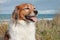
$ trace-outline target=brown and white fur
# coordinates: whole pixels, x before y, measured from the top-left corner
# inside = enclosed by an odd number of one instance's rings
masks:
[[[37,17],[36,16],[38,12],[37,11],[33,5],[31,4],[30,4],[24,3],[26,4],[22,4],[17,6],[16,7],[12,15],[12,19],[9,25],[10,25],[8,30],[5,35],[4,40],[36,40],[35,35],[36,29],[36,25],[35,24],[37,21]]]

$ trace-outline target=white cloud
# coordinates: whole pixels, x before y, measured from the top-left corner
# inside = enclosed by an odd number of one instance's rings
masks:
[[[41,14],[53,14],[57,11],[55,10],[39,10],[38,13]]]
[[[5,3],[11,1],[9,0],[0,0],[0,3]]]

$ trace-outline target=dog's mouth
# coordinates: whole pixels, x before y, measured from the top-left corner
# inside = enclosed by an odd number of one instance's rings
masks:
[[[26,14],[25,18],[28,20],[35,22],[37,22],[37,16],[27,16]]]

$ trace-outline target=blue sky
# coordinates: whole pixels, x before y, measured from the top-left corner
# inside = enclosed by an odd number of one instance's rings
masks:
[[[18,5],[24,3],[30,3],[34,5],[35,5],[36,9],[38,10],[39,14],[53,14],[57,11],[56,10],[60,9],[60,0],[0,0],[0,14],[11,14],[13,11],[16,5]]]

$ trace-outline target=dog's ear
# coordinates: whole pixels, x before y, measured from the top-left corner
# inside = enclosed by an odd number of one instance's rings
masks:
[[[19,11],[19,6],[16,6],[16,7],[12,14],[12,18],[15,20],[17,20],[19,15],[17,14],[19,14],[18,9]]]

